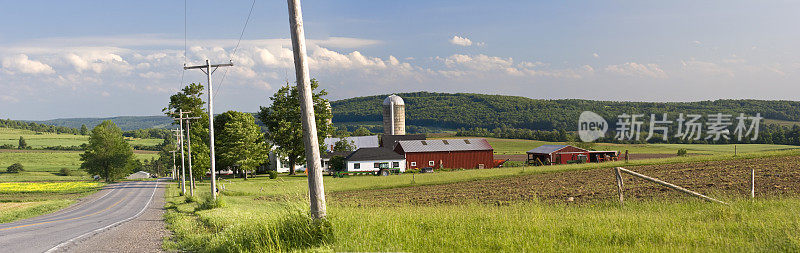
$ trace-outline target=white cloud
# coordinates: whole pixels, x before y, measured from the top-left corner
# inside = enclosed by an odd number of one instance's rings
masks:
[[[647,64],[641,64],[634,62],[628,62],[623,64],[607,66],[605,69],[607,72],[624,76],[640,77],[659,78],[667,78],[667,74],[661,69],[659,65],[651,63]]]
[[[691,73],[695,73],[704,76],[708,77],[713,76],[718,76],[735,77],[734,72],[730,70],[715,63],[711,62],[700,61],[693,59],[685,61],[681,61],[683,70]]]
[[[449,41],[450,43],[454,45],[465,46],[470,46],[474,43],[471,40],[465,37],[455,36],[453,36]]]
[[[2,65],[5,70],[12,73],[16,72],[28,74],[52,74],[56,72],[50,65],[43,63],[39,61],[31,60],[27,55],[23,54],[18,54],[13,56],[5,57],[2,62]]]
[[[7,95],[0,95],[0,101],[5,102],[11,103],[15,103],[20,102],[18,101],[20,100],[15,97]]]

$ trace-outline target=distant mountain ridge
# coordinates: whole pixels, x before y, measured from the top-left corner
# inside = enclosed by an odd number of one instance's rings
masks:
[[[723,100],[688,102],[637,102],[599,101],[576,99],[534,99],[516,96],[456,93],[412,92],[414,93],[396,93],[406,101],[406,125],[436,129],[483,128],[492,129],[504,126],[515,128],[539,130],[576,130],[577,120],[582,111],[594,111],[611,122],[615,122],[617,116],[623,113],[634,114],[645,114],[647,118],[652,113],[670,113],[672,118],[678,113],[695,113],[704,115],[718,113],[737,115],[741,113],[752,115],[759,113],[767,119],[791,122],[800,122],[800,101],[739,100]],[[381,95],[367,96],[331,101],[334,121],[337,125],[379,124],[382,119],[382,102],[389,94]],[[77,128],[84,124],[91,128],[105,120],[112,120],[124,130],[156,128],[171,128],[172,119],[166,116],[123,116],[104,118],[71,118],[35,121],[39,123]]]
[[[50,125],[70,127],[73,128],[79,128],[84,124],[90,129],[106,120],[110,120],[119,126],[124,131],[155,128],[160,129],[165,129],[169,127],[173,121],[172,118],[165,116],[119,116],[117,117],[95,118],[66,118],[38,121],[31,121],[37,123]]]

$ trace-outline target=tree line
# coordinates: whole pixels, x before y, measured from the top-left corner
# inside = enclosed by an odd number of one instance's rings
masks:
[[[406,107],[406,125],[436,129],[465,129],[480,128],[491,129],[500,128],[504,126],[515,129],[576,131],[578,117],[584,111],[594,111],[610,122],[615,122],[618,115],[635,113],[644,115],[668,113],[703,114],[701,115],[720,113],[736,115],[743,113],[750,115],[760,114],[767,119],[791,121],[800,121],[800,102],[794,101],[734,100],[722,100],[691,102],[632,102],[598,101],[575,99],[558,99],[554,100],[536,99],[514,96],[475,94],[469,93],[444,93],[416,92],[396,94],[404,99]],[[370,122],[378,122],[382,120],[382,101],[389,95],[377,95],[340,100],[331,102],[335,124],[354,124]]]

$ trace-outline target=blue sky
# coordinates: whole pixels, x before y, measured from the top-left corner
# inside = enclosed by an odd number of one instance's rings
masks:
[[[800,31],[797,27],[800,3],[788,1],[372,1],[305,1],[303,7],[313,77],[317,78],[333,100],[357,96],[417,91],[489,93],[550,99],[569,98],[634,101],[691,101],[726,98],[743,98],[795,100],[800,90]],[[184,1],[3,1],[0,10],[0,111],[0,118],[37,119],[159,114],[171,94],[179,89],[184,59]],[[286,1],[257,1],[238,53],[232,54],[252,1],[234,0],[230,1],[188,1],[187,64],[197,64],[208,57],[214,62],[233,60],[237,67],[230,68],[215,96],[216,110],[256,111],[270,103],[268,97],[288,80],[293,81]],[[204,76],[198,71],[186,71],[183,84],[204,81]],[[224,71],[214,75],[217,85]]]

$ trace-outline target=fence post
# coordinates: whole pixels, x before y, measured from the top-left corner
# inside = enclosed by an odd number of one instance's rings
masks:
[[[619,199],[621,205],[624,205],[623,188],[624,184],[622,179],[621,176],[620,169],[619,167],[615,167],[614,171],[616,180],[617,182],[618,189]]]
[[[752,168],[751,175],[751,198],[754,198],[755,196],[755,170],[756,169]]]

